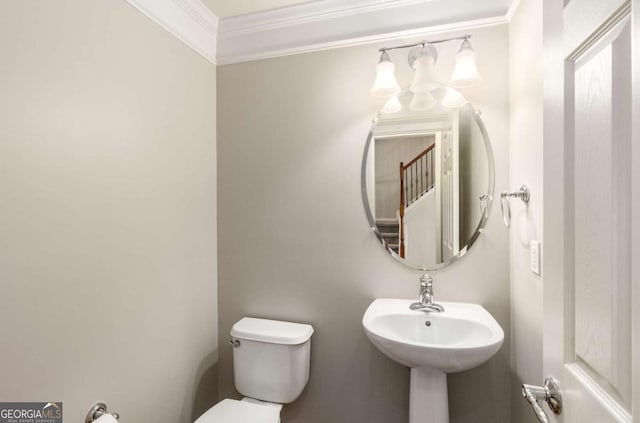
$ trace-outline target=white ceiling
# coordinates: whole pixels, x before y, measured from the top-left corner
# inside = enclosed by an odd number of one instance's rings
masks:
[[[310,0],[201,0],[205,5],[215,13],[218,17],[223,18],[257,12],[307,2]]]

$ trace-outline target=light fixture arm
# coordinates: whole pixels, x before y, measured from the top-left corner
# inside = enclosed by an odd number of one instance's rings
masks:
[[[458,40],[459,41],[467,41],[473,36],[470,34],[466,34],[461,36],[448,38],[429,41],[424,40],[416,43],[390,47],[381,47],[378,51],[382,53],[393,50],[410,48],[419,46],[424,47],[430,44],[435,44]]]

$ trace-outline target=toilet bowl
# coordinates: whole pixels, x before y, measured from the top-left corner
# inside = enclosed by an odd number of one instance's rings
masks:
[[[234,324],[231,333],[231,343],[233,347],[234,380],[237,391],[245,397],[241,400],[227,399],[220,402],[199,417],[195,423],[225,423],[230,422],[265,423],[279,423],[282,405],[295,401],[303,391],[309,379],[310,345],[313,329],[311,325],[245,317]]]

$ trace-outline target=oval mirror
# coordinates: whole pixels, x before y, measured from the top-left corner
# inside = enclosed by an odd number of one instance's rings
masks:
[[[389,100],[374,120],[366,143],[362,166],[362,191],[364,204],[372,229],[385,249],[395,258],[408,266],[422,270],[433,270],[443,267],[463,257],[479,236],[486,222],[491,205],[494,186],[494,165],[491,144],[479,112],[455,89],[439,84],[433,84],[431,91],[414,93],[407,89]]]

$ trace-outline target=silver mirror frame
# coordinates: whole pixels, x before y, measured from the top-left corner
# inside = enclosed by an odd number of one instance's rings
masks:
[[[409,263],[387,246],[378,229],[369,204],[366,181],[367,159],[377,124],[382,116],[382,112],[379,112],[373,120],[365,145],[361,169],[361,189],[363,204],[370,226],[371,230],[376,236],[385,250],[395,259],[401,263],[411,268],[423,271],[429,271],[441,269],[454,263],[464,257],[484,230],[487,221],[490,214],[493,201],[495,185],[495,165],[492,147],[486,128],[480,116],[481,114],[480,110],[474,108],[471,103],[467,103],[463,108],[472,110],[473,117],[479,128],[482,134],[487,154],[489,170],[487,191],[488,199],[485,211],[468,243],[454,256],[450,259],[442,263],[430,265],[421,265]],[[407,92],[406,88],[399,96]]]

